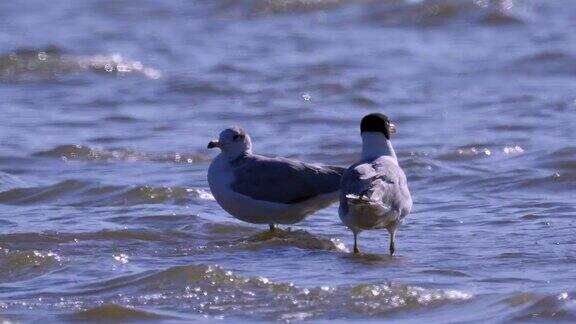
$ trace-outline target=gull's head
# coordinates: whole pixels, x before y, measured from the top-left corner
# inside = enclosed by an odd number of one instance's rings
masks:
[[[223,154],[229,155],[231,157],[235,157],[247,153],[251,153],[252,144],[249,136],[242,128],[238,127],[231,127],[233,128],[228,128],[222,131],[219,136],[219,139],[210,141],[207,147],[208,149],[217,148],[221,150]]]
[[[391,134],[396,132],[396,129],[394,125],[386,115],[378,113],[372,113],[362,118],[361,125],[361,134],[363,146],[362,151],[362,159],[375,158],[382,156],[390,156],[396,159],[396,156],[390,140]]]
[[[369,134],[373,134],[375,135],[380,134],[390,141],[390,135],[396,132],[396,128],[395,126],[386,115],[379,113],[373,113],[365,116],[361,121],[361,132],[362,136]]]

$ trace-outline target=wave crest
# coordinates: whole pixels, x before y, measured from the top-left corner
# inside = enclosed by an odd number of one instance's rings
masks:
[[[138,61],[125,59],[119,54],[79,57],[65,55],[62,49],[55,46],[51,46],[44,48],[19,48],[12,52],[0,56],[0,80],[21,80],[49,78],[65,74],[85,72],[91,72],[101,74],[126,75],[140,75],[152,79],[156,79],[161,77],[161,72],[153,68],[147,67]]]
[[[71,160],[102,161],[143,161],[162,162],[185,163],[192,163],[203,162],[209,160],[209,156],[194,154],[170,153],[158,154],[139,152],[126,149],[109,149],[99,148],[76,144],[68,144],[58,146],[46,151],[35,152],[33,156],[59,158],[66,161]]]

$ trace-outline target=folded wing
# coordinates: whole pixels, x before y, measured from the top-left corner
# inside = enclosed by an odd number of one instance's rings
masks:
[[[389,211],[397,211],[399,216],[402,217],[409,213],[412,206],[412,202],[408,188],[406,178],[404,173],[398,165],[388,157],[382,157],[371,162],[360,163],[349,168],[343,176],[342,185],[342,194],[350,205],[356,205],[360,204],[365,205],[375,212],[383,213]]]
[[[255,199],[279,203],[291,204],[301,202],[322,194],[332,193],[339,190],[341,178],[345,168],[330,166],[318,166],[283,158],[271,158],[255,155],[238,160],[232,190]]]

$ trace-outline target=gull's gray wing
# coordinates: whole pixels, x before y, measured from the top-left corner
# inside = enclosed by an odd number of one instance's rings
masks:
[[[409,213],[412,206],[412,201],[408,187],[406,177],[402,169],[389,157],[381,157],[373,161],[362,161],[350,167],[343,176],[341,190],[341,201],[347,201],[343,198],[354,196],[364,200],[381,204],[384,208],[397,211],[402,218]]]
[[[345,170],[344,168],[332,166],[317,166],[293,160],[282,158],[271,158],[255,155],[250,155],[233,162],[234,172],[233,190],[254,199],[288,204],[301,202],[319,195],[335,192],[339,190],[341,178]]]

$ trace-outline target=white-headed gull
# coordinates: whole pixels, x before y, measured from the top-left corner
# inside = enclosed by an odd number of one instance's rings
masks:
[[[211,191],[217,202],[223,209],[236,218],[246,222],[258,224],[269,224],[270,230],[274,230],[276,224],[292,224],[303,220],[306,216],[330,205],[338,200],[341,178],[345,168],[333,166],[319,166],[284,158],[274,158],[253,154],[251,140],[248,134],[241,128],[234,127],[226,129],[220,133],[218,140],[213,140],[208,144],[208,148],[219,148],[222,152],[211,162],[208,172],[208,180]]]

